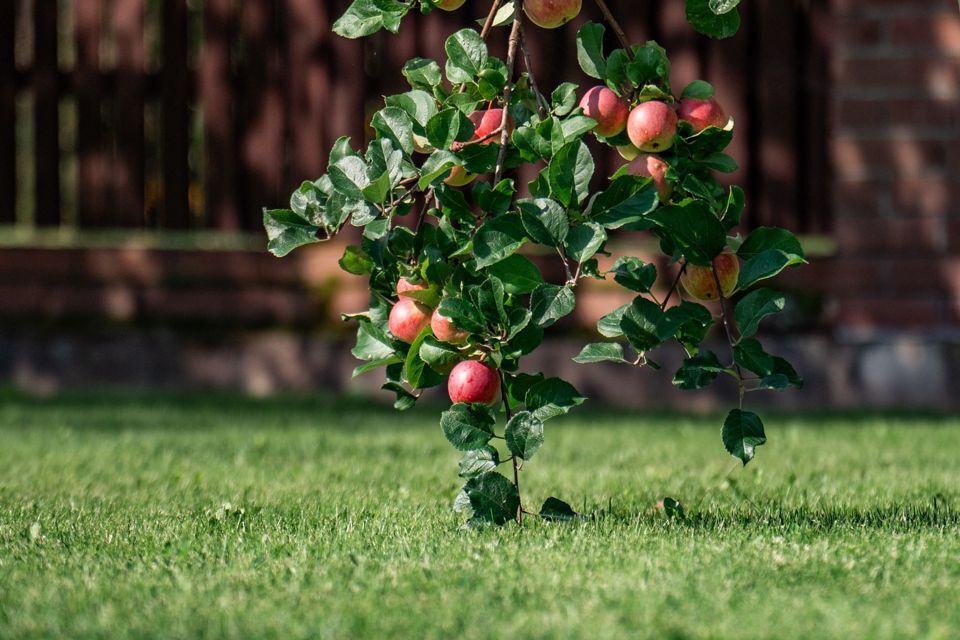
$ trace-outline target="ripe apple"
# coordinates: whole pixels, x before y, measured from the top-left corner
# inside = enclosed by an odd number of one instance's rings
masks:
[[[398,339],[407,343],[412,343],[421,332],[430,324],[431,316],[431,309],[411,298],[401,297],[391,310],[388,319],[389,331]]]
[[[451,319],[441,314],[439,309],[433,311],[431,321],[431,325],[434,336],[439,340],[452,344],[463,344],[467,339],[469,333],[456,327]]]
[[[472,403],[495,404],[500,392],[500,383],[499,376],[496,370],[485,364],[475,360],[466,360],[459,363],[452,369],[448,381],[448,394],[453,403],[467,402]]]
[[[579,104],[582,109],[584,115],[597,121],[594,131],[601,136],[608,137],[614,136],[622,132],[626,126],[629,110],[624,102],[611,90],[604,86],[594,86],[584,94]]]
[[[673,187],[664,177],[669,165],[657,156],[649,154],[644,154],[635,158],[628,166],[628,173],[635,176],[652,177],[653,182],[661,202],[667,202],[671,196]]]
[[[681,100],[677,108],[677,114],[680,119],[690,123],[697,133],[710,126],[722,128],[728,123],[728,118],[720,105],[714,98],[704,99],[685,98]]]
[[[411,291],[425,290],[429,288],[429,284],[425,282],[419,283],[414,283],[406,278],[400,278],[397,282],[396,287],[396,291],[399,296],[406,292]]]
[[[473,124],[475,129],[473,137],[473,140],[484,140],[480,144],[499,144],[501,139],[499,134],[492,135],[501,125],[503,117],[503,108],[492,108],[472,112],[468,117]],[[509,132],[513,129],[513,120],[507,115],[507,128]]]
[[[673,138],[676,133],[677,115],[669,105],[660,101],[649,101],[638,104],[629,114],[627,126],[627,134],[634,146],[645,152],[659,152],[670,148],[673,143]]]
[[[700,300],[718,300],[718,294],[716,280],[711,268],[687,264],[684,273],[681,277],[681,283],[689,295]],[[715,258],[713,263],[717,273],[724,297],[728,297],[736,288],[740,269],[739,260],[735,254],[728,252],[724,252]]]
[[[628,145],[617,146],[616,149],[620,156],[626,160],[631,161],[637,158],[637,157],[642,152],[632,144],[626,144]]]
[[[550,29],[561,26],[575,17],[581,12],[582,0],[526,0],[523,4],[524,11],[529,19],[535,24],[543,28]]]
[[[448,11],[453,11],[459,8],[464,4],[465,0],[438,0],[436,3],[436,7],[443,10]]]

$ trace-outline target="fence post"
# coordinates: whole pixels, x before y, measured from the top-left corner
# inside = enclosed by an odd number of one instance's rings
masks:
[[[15,29],[16,19],[15,2],[0,2],[0,223],[13,223],[16,219],[16,193],[17,189],[16,170],[16,92]]]
[[[60,179],[58,44],[58,8],[56,2],[48,1],[34,2],[34,55],[33,66],[35,187],[35,223],[39,226],[54,226],[60,223],[61,186]]]
[[[77,194],[78,202],[78,221],[81,227],[102,227],[109,223],[108,204],[111,200],[107,192],[107,168],[103,141],[102,96],[100,65],[100,50],[103,23],[102,0],[85,0],[74,4],[74,37],[76,44],[76,59],[74,75],[77,104],[78,128],[76,137],[78,168]]]
[[[162,31],[163,37],[161,78],[162,140],[162,161],[164,194],[161,226],[168,228],[186,228],[190,226],[188,149],[189,123],[188,101],[189,95],[187,21],[187,11],[186,0],[163,0],[162,7]]]
[[[146,60],[144,38],[145,0],[122,0],[114,3],[114,25],[117,60],[116,130],[117,154],[114,160],[113,171],[115,206],[115,223],[127,227],[144,226],[144,182],[145,160],[144,125],[144,78]]]

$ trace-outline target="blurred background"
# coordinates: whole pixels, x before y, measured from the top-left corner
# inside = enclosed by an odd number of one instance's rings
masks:
[[[307,248],[281,260],[266,254],[260,209],[282,207],[300,182],[323,174],[330,145],[345,134],[359,147],[368,136],[367,121],[386,94],[405,90],[399,67],[413,55],[442,60],[445,36],[484,17],[489,4],[471,0],[459,12],[408,16],[401,31],[352,42],[333,35],[329,27],[350,3],[340,0],[4,0],[0,13],[0,382],[38,393],[81,387],[232,389],[258,395],[292,391],[367,393],[379,386],[377,375],[350,381],[352,330],[338,315],[367,307],[364,282],[339,271],[336,262],[350,236]],[[631,40],[655,39],[668,49],[676,91],[697,77],[709,80],[738,127],[730,152],[741,166],[730,178],[748,191],[744,230],[763,225],[783,225],[802,237],[811,265],[782,274],[777,284],[789,293],[788,311],[764,329],[772,352],[789,356],[808,383],[802,391],[768,395],[763,401],[781,406],[824,407],[883,406],[960,408],[960,10],[953,0],[744,0],[739,35],[717,42],[696,35],[685,21],[683,0],[612,0]],[[525,367],[564,376],[589,396],[622,405],[709,409],[730,392],[726,387],[694,394],[675,391],[668,373],[569,362],[593,333],[595,319],[628,299],[597,282],[581,291],[575,314],[557,326],[557,338]],[[539,83],[548,90],[565,79],[588,84],[577,66],[573,35],[585,20],[602,18],[588,0],[579,19],[555,32],[530,27],[528,38]],[[647,256],[654,247],[645,238],[624,236],[611,243],[613,252]],[[611,174],[623,160],[598,146],[598,175]],[[506,32],[500,28],[490,39],[491,53],[505,58]],[[659,358],[668,369],[679,364],[679,352]]]

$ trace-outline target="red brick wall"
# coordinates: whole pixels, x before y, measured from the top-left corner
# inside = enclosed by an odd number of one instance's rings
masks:
[[[838,253],[834,266],[838,272],[829,285],[838,304],[838,324],[851,327],[941,327],[955,324],[960,314],[960,9],[956,0],[832,0],[832,48],[831,148],[834,171],[833,202]]]

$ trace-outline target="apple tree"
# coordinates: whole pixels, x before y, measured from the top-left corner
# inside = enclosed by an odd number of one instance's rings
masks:
[[[529,62],[525,29],[558,27],[579,14],[582,0],[493,0],[482,28],[457,30],[445,42],[446,60],[410,59],[401,68],[410,90],[387,98],[369,122],[373,134],[363,149],[340,137],[330,151],[327,173],[295,190],[288,208],[263,212],[270,250],[279,257],[303,245],[328,240],[348,225],[363,229],[359,244],[347,247],[339,263],[346,272],[369,279],[370,309],[344,318],[357,324],[356,374],[385,370],[384,389],[394,393],[396,409],[410,409],[425,389],[445,384],[453,405],[440,416],[441,432],[462,455],[458,473],[466,481],[454,504],[473,524],[519,522],[528,514],[556,520],[577,516],[568,504],[551,497],[535,515],[520,499],[520,473],[545,442],[545,423],[585,402],[572,384],[546,373],[523,371],[522,359],[540,346],[549,327],[574,310],[578,285],[587,279],[611,280],[634,295],[632,302],[609,312],[598,321],[598,339],[584,346],[576,363],[618,362],[627,367],[655,367],[657,349],[677,344],[687,356],[672,380],[680,389],[702,389],[723,375],[735,379],[739,393],[721,428],[722,445],[745,465],[766,438],[761,417],[743,407],[746,393],[803,384],[787,360],[767,352],[755,335],[763,318],[784,309],[784,295],[759,283],[805,260],[798,240],[785,229],[761,227],[744,236],[736,233],[746,201],[740,187],[723,188],[714,173],[735,171],[737,163],[724,151],[733,137],[733,122],[713,96],[711,84],[697,80],[675,93],[666,51],[654,41],[631,44],[604,0],[595,0],[607,25],[587,21],[578,31],[574,50],[582,70],[597,83],[582,89],[569,82],[550,88],[539,86]],[[396,33],[409,11],[458,10],[464,0],[355,0],[333,29],[342,36],[355,39],[383,29]],[[688,20],[697,31],[717,39],[732,36],[739,26],[738,0],[686,0]],[[629,233],[651,234],[668,260],[667,270],[626,254],[600,267],[610,236]],[[590,189],[596,168],[588,139],[617,148],[626,161],[598,190]],[[549,282],[521,248],[538,244],[563,265],[564,281]],[[490,54],[485,38],[493,28],[510,29],[505,60]],[[717,326],[727,345],[721,354],[700,346],[713,326]],[[514,170],[525,163],[542,167],[529,184],[517,185]]]

